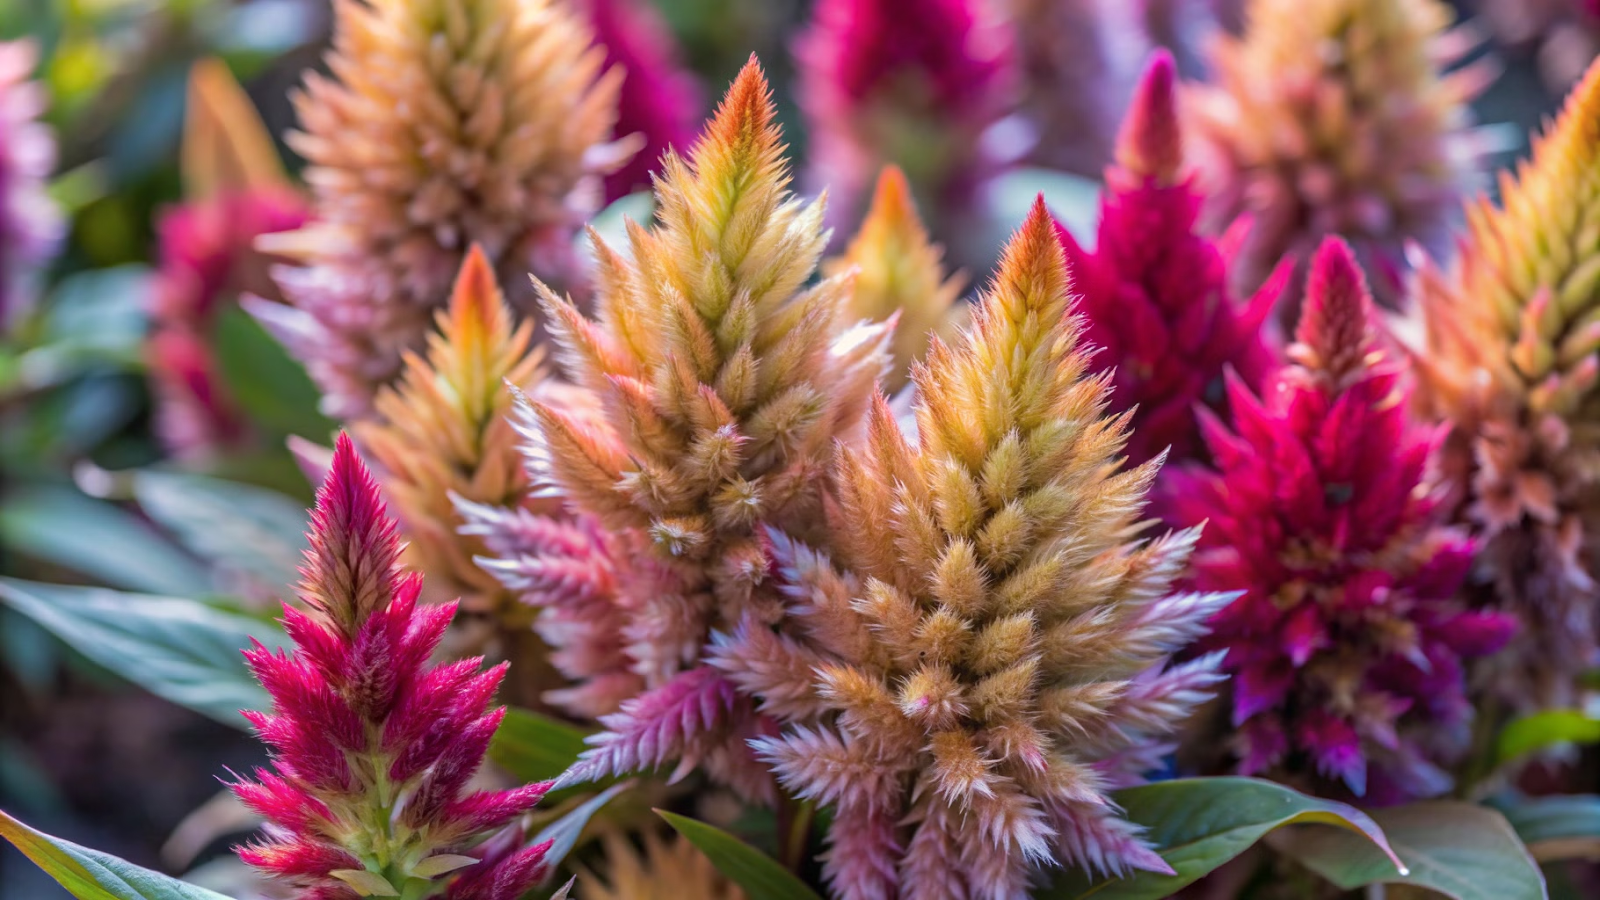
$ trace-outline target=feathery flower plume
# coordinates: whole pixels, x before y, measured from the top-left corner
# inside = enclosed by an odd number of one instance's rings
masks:
[[[623,72],[614,134],[620,139],[636,133],[644,136],[644,147],[620,168],[605,177],[605,199],[607,203],[652,184],[650,177],[667,148],[687,149],[693,142],[703,109],[700,89],[692,73],[680,67],[678,49],[672,34],[652,4],[646,0],[580,0],[597,43],[604,47],[606,67],[619,66]]]
[[[41,85],[31,80],[37,57],[35,45],[29,41],[0,42],[0,334],[30,305],[34,279],[57,247],[63,230],[60,212],[44,190],[55,164],[55,143],[49,128],[38,121],[48,102]]]
[[[745,893],[721,875],[707,857],[691,843],[679,836],[667,838],[654,831],[643,834],[641,851],[625,835],[613,832],[602,837],[604,865],[601,874],[580,875],[577,891],[577,900],[678,900],[683,897],[698,900],[744,900]]]
[[[1107,169],[1095,252],[1086,252],[1064,228],[1060,232],[1090,343],[1102,349],[1091,364],[1092,370],[1111,373],[1110,410],[1120,412],[1137,408],[1126,452],[1130,463],[1142,464],[1168,448],[1176,460],[1195,459],[1202,451],[1195,407],[1221,404],[1223,373],[1229,367],[1253,389],[1274,363],[1260,331],[1289,275],[1285,266],[1244,304],[1236,302],[1228,286],[1229,257],[1249,225],[1241,221],[1231,232],[1226,246],[1195,231],[1203,196],[1180,172],[1183,144],[1174,90],[1175,68],[1171,55],[1158,50],[1141,80],[1118,138],[1114,165]]]
[[[967,0],[819,0],[810,26],[798,39],[799,99],[811,140],[809,181],[832,192],[836,218],[850,222],[860,213],[872,180],[885,164],[894,163],[905,172],[934,230],[947,243],[972,231],[962,217],[982,207],[984,186],[1006,162],[982,141],[985,131],[1010,111],[1014,64],[1009,36],[984,3]]]
[[[1275,374],[1261,401],[1235,378],[1229,384],[1233,431],[1207,412],[1206,432],[1216,469],[1182,474],[1174,492],[1173,517],[1180,523],[1209,522],[1192,564],[1192,578],[1200,589],[1241,591],[1244,595],[1216,617],[1202,648],[1226,650],[1237,763],[1242,774],[1270,772],[1291,781],[1332,782],[1379,804],[1438,794],[1451,787],[1446,767],[1468,744],[1472,708],[1467,699],[1462,659],[1493,653],[1509,639],[1515,623],[1503,615],[1468,611],[1455,598],[1472,561],[1472,541],[1442,524],[1448,513],[1426,472],[1442,432],[1409,423],[1402,367],[1389,360],[1376,339],[1369,293],[1348,244],[1329,238],[1314,258],[1291,364]]]
[[[954,347],[935,340],[926,362],[915,367],[917,443],[910,443],[880,394],[869,413],[867,438],[839,453],[834,542],[843,573],[817,552],[775,531],[771,549],[792,616],[782,633],[749,619],[717,638],[713,662],[785,730],[754,742],[781,782],[798,796],[833,808],[824,872],[839,898],[1020,898],[1039,869],[1060,863],[1111,873],[1170,870],[1104,793],[1139,781],[1164,751],[1160,744],[1217,681],[1215,656],[1167,669],[1167,656],[1192,640],[1231,595],[1172,593],[1199,530],[1136,543],[1141,505],[1161,461],[1118,472],[1128,416],[1103,417],[1108,380],[1088,374],[1079,321],[1068,313],[1070,282],[1053,222],[1041,198],[1007,249],[999,273]]]
[[[619,699],[631,679],[649,690],[601,720],[607,730],[569,777],[588,778],[681,760],[683,773],[702,762],[712,775],[752,795],[771,795],[770,780],[743,745],[758,723],[727,680],[699,660],[709,633],[751,616],[768,623],[781,616],[781,603],[766,590],[767,560],[758,524],[771,522],[809,536],[820,526],[821,488],[833,442],[856,425],[885,363],[886,325],[844,326],[841,316],[853,289],[848,272],[803,289],[823,250],[822,206],[792,198],[766,79],[752,57],[687,160],[669,152],[657,184],[658,226],[652,229],[629,223],[630,256],[622,255],[596,236],[598,321],[585,318],[570,302],[543,291],[550,324],[571,379],[594,397],[577,403],[537,397],[518,404],[534,473],[579,516],[565,525],[522,514],[505,516],[496,542],[503,552],[490,567],[531,603],[547,609],[540,626],[557,666],[579,682],[576,695],[564,697],[592,710],[599,697]],[[494,522],[478,518],[474,530],[495,531]]]
[[[922,356],[933,336],[947,330],[953,323],[952,315],[965,279],[960,273],[946,276],[942,249],[931,242],[918,214],[904,173],[892,164],[881,172],[871,206],[862,225],[842,255],[823,262],[824,275],[836,275],[855,267],[854,290],[848,312],[855,317],[883,321],[897,315],[892,346],[893,367],[885,381],[892,394],[907,382],[910,364]]]
[[[459,900],[516,900],[544,873],[547,842],[522,848],[514,820],[539,801],[550,785],[543,782],[506,791],[463,792],[480,764],[504,711],[487,709],[506,666],[480,671],[481,659],[432,666],[427,662],[455,613],[455,604],[418,605],[421,577],[398,570],[399,540],[375,484],[348,437],[340,435],[329,476],[319,491],[300,588],[304,609],[285,606],[284,625],[297,646],[293,654],[274,653],[258,643],[245,657],[274,702],[274,713],[246,713],[274,754],[272,767],[231,786],[239,799],[270,822],[265,840],[238,849],[244,862],[305,889],[307,899],[344,900],[373,896]]]
[[[167,449],[179,457],[198,460],[244,444],[251,432],[222,378],[214,349],[213,331],[218,316],[244,292],[280,301],[268,274],[269,258],[253,247],[258,236],[303,226],[307,216],[305,201],[290,185],[265,126],[241,86],[219,60],[196,62],[190,74],[181,167],[185,185],[185,203],[163,212],[157,224],[159,266],[150,302],[152,331],[145,350],[156,406],[155,427]]]
[[[1217,85],[1195,87],[1187,99],[1193,115],[1196,158],[1209,199],[1208,218],[1223,226],[1243,212],[1253,213],[1256,223],[1238,261],[1236,288],[1255,290],[1286,255],[1304,262],[1324,235],[1339,235],[1350,241],[1373,278],[1374,295],[1390,306],[1397,300],[1403,272],[1402,245],[1410,239],[1435,247],[1443,237],[1461,193],[1476,178],[1476,159],[1487,149],[1467,127],[1467,103],[1490,77],[1486,63],[1440,74],[1462,48],[1445,33],[1453,13],[1439,0],[1250,0],[1244,37],[1219,36],[1212,55]],[[1298,291],[1279,307],[1286,330],[1296,319]]]
[[[347,420],[368,416],[375,391],[399,375],[403,350],[422,348],[434,310],[446,304],[450,285],[470,245],[480,245],[508,284],[523,284],[529,270],[565,282],[580,273],[572,237],[602,199],[600,177],[624,162],[629,147],[606,143],[615,119],[620,70],[600,74],[605,51],[592,45],[588,27],[559,0],[387,0],[337,0],[334,45],[327,58],[334,77],[311,73],[295,103],[303,130],[290,136],[291,145],[311,163],[304,176],[314,192],[315,222],[264,245],[300,263],[275,273],[293,307],[254,303],[250,309],[301,359],[323,390],[326,413]]]
[[[1482,686],[1513,711],[1565,706],[1575,702],[1574,678],[1597,663],[1596,577],[1600,572],[1600,393],[1595,389],[1600,372],[1600,234],[1587,224],[1600,212],[1591,184],[1600,167],[1600,65],[1594,65],[1570,96],[1560,117],[1536,143],[1531,159],[1501,181],[1499,208],[1484,198],[1471,205],[1455,268],[1447,275],[1427,266],[1417,280],[1416,299],[1425,341],[1413,358],[1421,412],[1454,426],[1443,463],[1461,501],[1457,514],[1483,542],[1471,590],[1476,603],[1516,614],[1523,625],[1510,650],[1485,663]]]

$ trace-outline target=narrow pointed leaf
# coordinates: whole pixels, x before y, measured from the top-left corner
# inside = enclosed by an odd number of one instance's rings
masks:
[[[1600,742],[1600,721],[1579,710],[1559,709],[1534,714],[1512,721],[1500,734],[1497,746],[1497,756],[1501,762],[1507,762],[1562,744],[1591,744]]]
[[[142,509],[197,555],[209,561],[255,577],[268,589],[285,592],[297,581],[308,518],[303,504],[276,492],[245,484],[181,472],[148,471],[136,472],[133,481],[135,496]]]
[[[1373,816],[1408,869],[1407,875],[1396,874],[1391,863],[1366,843],[1341,832],[1305,830],[1283,835],[1273,846],[1342,889],[1353,890],[1375,884],[1403,884],[1427,889],[1457,900],[1547,900],[1547,890],[1540,870],[1505,818],[1495,810],[1457,801],[1431,801],[1374,811]]]
[[[592,816],[618,795],[633,786],[634,782],[629,781],[615,784],[576,807],[540,831],[531,843],[536,845],[548,841],[552,842],[544,857],[545,864],[550,867],[552,874],[558,865],[575,846],[580,835]]]
[[[238,710],[271,708],[271,700],[250,674],[240,653],[253,637],[274,648],[287,645],[287,637],[272,623],[226,612],[196,600],[118,592],[107,589],[34,583],[0,578],[0,601],[29,618],[95,663],[165,699],[242,730],[248,725]]]
[[[1152,900],[1167,897],[1239,855],[1273,830],[1291,824],[1327,824],[1343,829],[1319,828],[1306,831],[1339,834],[1371,856],[1374,868],[1387,867],[1388,874],[1398,874],[1399,863],[1382,831],[1369,816],[1348,805],[1307,796],[1272,782],[1249,778],[1223,777],[1174,780],[1129,789],[1116,793],[1113,798],[1126,809],[1129,820],[1146,827],[1147,838],[1177,874],[1171,876],[1141,871],[1124,878],[1092,881],[1080,870],[1068,871],[1035,897],[1039,900],[1070,900],[1092,897],[1102,900]]]
[[[711,825],[665,811],[656,810],[657,814],[708,857],[718,871],[743,889],[749,900],[822,900],[819,896],[779,863],[735,837]]]
[[[100,582],[124,589],[167,594],[200,594],[212,587],[206,570],[135,515],[111,503],[90,497],[66,485],[17,486],[0,497],[0,546],[65,567]]]
[[[223,895],[140,867],[113,856],[89,849],[35,830],[0,810],[0,836],[14,846],[79,900],[229,900]]]

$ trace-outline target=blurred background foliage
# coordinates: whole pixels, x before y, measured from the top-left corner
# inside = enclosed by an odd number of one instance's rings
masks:
[[[294,123],[288,94],[319,57],[330,25],[326,0],[0,0],[0,39],[31,37],[40,46],[39,76],[53,96],[47,119],[59,139],[58,173],[50,189],[70,221],[62,251],[49,270],[36,311],[0,337],[0,577],[163,595],[210,598],[218,615],[266,619],[265,600],[292,577],[309,488],[282,440],[293,433],[325,439],[332,427],[316,410],[316,393],[302,371],[253,320],[234,309],[223,313],[215,334],[227,387],[266,435],[251,452],[196,467],[167,460],[153,432],[145,346],[160,213],[184,195],[178,164],[189,68],[200,58],[219,57],[246,87],[271,134],[278,138]],[[242,732],[128,685],[116,659],[87,659],[13,603],[0,605],[0,804],[46,830],[156,868],[185,868],[221,856],[231,824],[214,804],[222,766],[244,769],[262,752]],[[772,77],[795,157],[804,157],[805,136],[794,112],[790,42],[809,5],[801,0],[657,0],[693,68],[714,97],[752,50],[760,54]],[[1565,85],[1549,83],[1544,48],[1525,40],[1487,44],[1505,72],[1475,105],[1479,122],[1505,124],[1506,145],[1522,153],[1527,131],[1553,110]],[[1009,177],[1003,189],[1015,222],[1035,192],[1046,187],[1063,218],[1093,214],[1093,185],[1055,173],[1025,170]],[[0,849],[0,897],[39,900],[66,895],[8,848]],[[204,680],[206,647],[185,647],[180,622],[164,638]],[[297,161],[279,144],[291,173]]]

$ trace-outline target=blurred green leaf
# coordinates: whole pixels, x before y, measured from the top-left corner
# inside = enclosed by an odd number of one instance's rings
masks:
[[[490,744],[489,756],[496,764],[526,784],[555,779],[566,771],[586,748],[585,739],[587,732],[575,726],[529,710],[513,707],[507,709],[506,715]]]
[[[1535,714],[1512,721],[1502,730],[1497,743],[1497,757],[1503,763],[1564,744],[1591,744],[1600,742],[1600,721],[1578,710],[1552,710]]]
[[[92,498],[68,486],[43,484],[15,488],[0,496],[0,543],[15,551],[65,567],[119,588],[163,594],[197,596],[211,590],[211,579],[205,568],[177,549],[136,516],[111,503]]]
[[[657,814],[709,858],[716,869],[744,890],[749,900],[821,900],[820,896],[779,863],[735,837],[709,824],[658,809]]]
[[[0,601],[24,614],[90,660],[161,697],[236,728],[247,728],[240,709],[269,709],[272,701],[250,673],[241,654],[253,638],[270,647],[285,647],[289,640],[275,624],[223,611],[196,600],[118,592],[107,589],[54,585],[0,578]]]
[[[0,810],[0,836],[13,845],[79,900],[230,900],[225,896],[138,866],[121,859],[36,831]]]
[[[1404,875],[1396,873],[1391,860],[1375,850],[1373,845],[1347,833],[1325,829],[1288,831],[1273,841],[1274,847],[1346,891],[1377,884],[1400,884],[1427,889],[1458,900],[1547,900],[1545,884],[1540,870],[1503,816],[1491,809],[1458,801],[1432,801],[1376,810],[1371,814],[1408,870]]]
[[[1218,777],[1166,781],[1116,792],[1113,799],[1124,808],[1128,819],[1147,829],[1145,836],[1177,874],[1169,875],[1140,871],[1121,878],[1094,881],[1078,866],[1065,872],[1048,888],[1035,894],[1036,900],[1069,900],[1092,897],[1102,900],[1155,900],[1166,897],[1226,863],[1276,829],[1289,825],[1312,823],[1339,826],[1306,830],[1339,834],[1377,860],[1371,865],[1397,875],[1400,865],[1382,831],[1368,815],[1348,805],[1305,795],[1279,784],[1252,778]]]
[[[216,353],[222,376],[231,394],[252,420],[280,434],[321,435],[330,433],[336,426],[317,411],[319,394],[302,367],[289,356],[286,350],[249,315],[236,307],[227,307],[220,312],[213,334]]]
[[[215,564],[256,577],[266,588],[281,593],[297,582],[309,513],[298,501],[258,487],[188,473],[147,470],[133,474],[134,496],[147,515],[174,534],[191,552]]]
[[[1600,859],[1600,797],[1590,794],[1529,797],[1496,798],[1489,804],[1503,815],[1536,860],[1543,862],[1575,858]]]

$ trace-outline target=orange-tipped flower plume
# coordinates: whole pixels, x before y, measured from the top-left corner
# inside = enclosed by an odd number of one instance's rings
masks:
[[[1502,178],[1500,207],[1481,199],[1468,208],[1469,227],[1452,273],[1426,268],[1418,280],[1417,297],[1426,344],[1414,355],[1423,412],[1454,424],[1444,462],[1461,495],[1460,515],[1483,539],[1475,581],[1478,601],[1520,616],[1523,626],[1510,651],[1491,661],[1483,683],[1516,709],[1569,704],[1574,698],[1573,678],[1596,663],[1596,577],[1600,569],[1600,409],[1600,228],[1600,65],[1593,66],[1515,177]]]
[[[475,246],[464,262],[447,309],[436,314],[437,332],[429,336],[426,357],[407,352],[404,373],[398,385],[382,390],[374,404],[380,420],[358,424],[356,437],[382,468],[385,491],[396,507],[409,540],[407,551],[414,567],[447,582],[449,590],[466,593],[465,600],[494,612],[502,586],[472,561],[484,548],[477,539],[460,533],[461,521],[455,509],[456,499],[495,506],[517,505],[530,491],[515,433],[507,417],[512,405],[511,386],[529,387],[539,378],[543,349],[530,347],[532,324],[526,321],[515,327],[487,256]]]
[[[1242,38],[1221,37],[1212,56],[1218,84],[1195,88],[1190,98],[1197,140],[1195,150],[1209,195],[1212,223],[1225,224],[1244,211],[1255,215],[1256,225],[1241,257],[1236,287],[1253,291],[1287,254],[1304,261],[1324,235],[1341,235],[1352,243],[1372,276],[1376,298],[1393,304],[1401,284],[1403,242],[1414,239],[1437,245],[1463,190],[1472,178],[1478,141],[1465,128],[1467,103],[1483,82],[1483,69],[1471,67],[1443,76],[1437,68],[1449,54],[1444,34],[1452,14],[1439,0],[1253,0],[1247,7],[1247,31]],[[1288,302],[1280,316],[1287,329],[1295,321],[1295,302]]]
[[[571,303],[545,291],[547,310],[569,374],[595,398],[578,404],[535,399],[521,405],[535,473],[580,516],[571,526],[524,516],[473,524],[489,534],[501,577],[548,613],[540,619],[559,666],[581,684],[566,700],[576,711],[603,712],[643,686],[651,690],[603,721],[609,730],[571,778],[652,766],[669,759],[704,761],[714,774],[753,793],[771,791],[742,743],[751,719],[725,679],[699,662],[712,628],[726,628],[748,616],[771,623],[782,610],[765,586],[768,564],[758,525],[772,522],[811,536],[820,523],[822,485],[833,443],[856,424],[884,364],[885,326],[844,326],[852,285],[847,273],[805,288],[825,243],[821,205],[792,199],[766,78],[753,60],[740,74],[688,160],[669,153],[657,185],[658,227],[629,226],[630,256],[622,255],[597,238],[597,320],[586,319]]]
[[[1105,418],[1106,379],[1085,374],[1089,358],[1068,308],[1070,284],[1053,222],[1041,199],[1012,243],[970,326],[951,346],[937,340],[917,370],[916,443],[911,442],[880,397],[869,414],[868,435],[839,455],[833,545],[841,573],[821,554],[775,531],[772,550],[792,615],[779,634],[753,616],[718,638],[714,663],[785,726],[781,735],[754,742],[791,792],[833,808],[825,867],[835,894],[844,898],[1021,898],[1039,870],[1058,864],[1105,872],[1170,871],[1104,794],[1156,767],[1164,739],[1217,680],[1215,656],[1167,669],[1167,655],[1188,643],[1230,595],[1172,593],[1199,530],[1136,543],[1141,506],[1160,460],[1119,472],[1127,416]]]
[[[897,167],[889,166],[881,173],[871,206],[864,222],[842,256],[824,262],[823,272],[833,276],[855,267],[854,289],[848,311],[852,316],[882,321],[897,315],[893,345],[893,366],[887,386],[894,391],[906,383],[911,362],[920,359],[932,337],[952,323],[952,308],[959,297],[964,279],[960,275],[946,276],[942,249],[931,242],[917,211],[905,176]]]
[[[479,244],[509,284],[523,285],[529,270],[562,281],[578,273],[571,238],[600,201],[600,176],[623,160],[627,152],[607,143],[615,116],[620,70],[600,74],[604,51],[592,45],[587,27],[558,0],[337,0],[334,45],[327,60],[334,77],[310,74],[296,104],[303,130],[290,136],[291,145],[311,163],[305,176],[314,193],[316,220],[302,231],[272,239],[270,247],[302,264],[280,270],[279,280],[294,308],[255,304],[253,310],[305,364],[324,391],[326,412],[343,420],[367,416],[377,389],[399,375],[402,351],[422,347],[434,310],[447,303],[450,284],[470,245]]]

